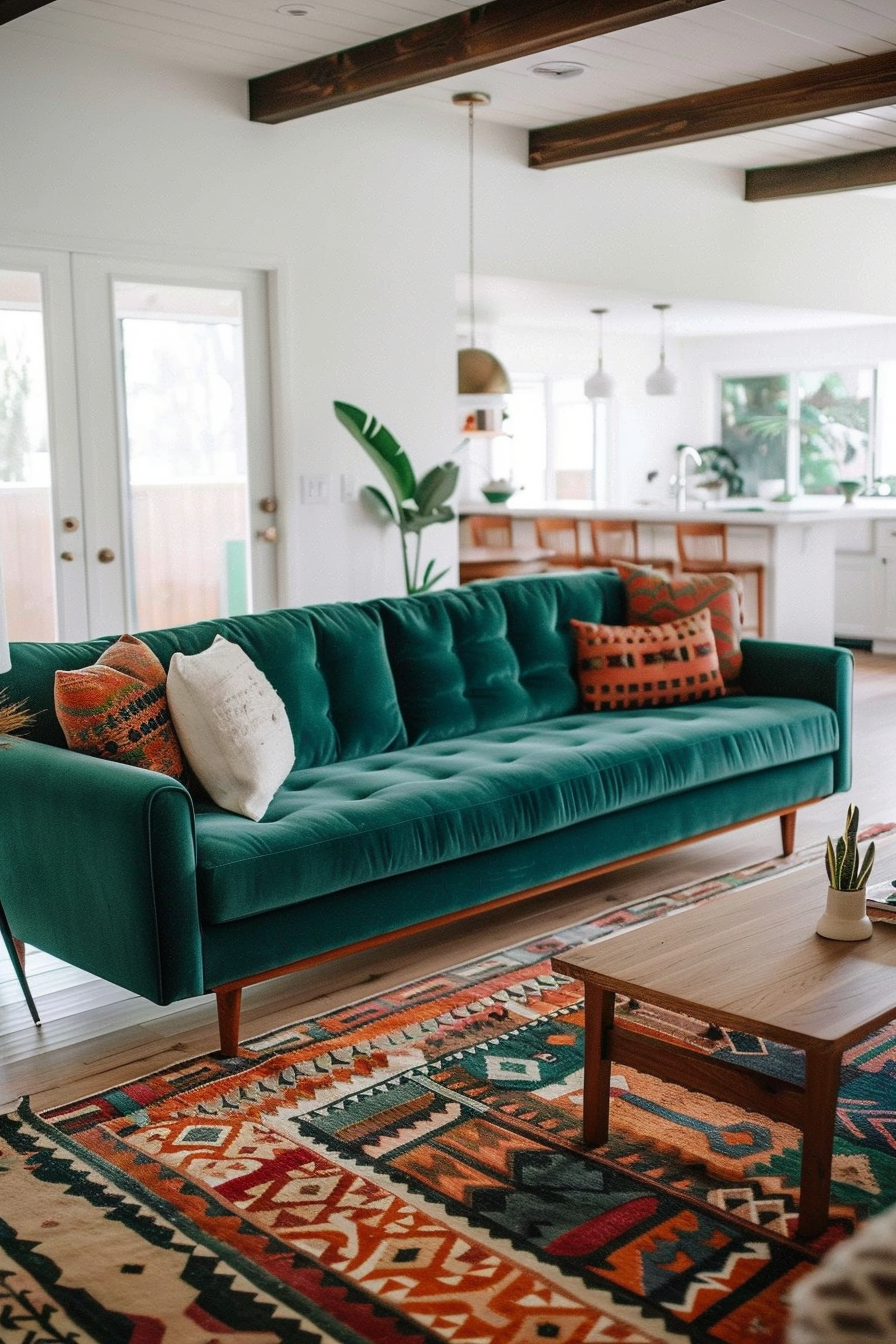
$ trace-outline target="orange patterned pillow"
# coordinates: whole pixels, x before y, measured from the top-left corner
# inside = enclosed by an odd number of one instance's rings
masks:
[[[182,779],[187,769],[171,721],[167,703],[165,668],[145,643],[126,633],[102,653],[96,664],[80,670],[56,672],[54,689],[56,712],[70,749],[152,770]]]
[[[739,636],[742,625],[742,585],[736,577],[729,574],[687,574],[671,579],[659,571],[618,561],[615,565],[626,587],[627,619],[636,624],[655,625],[677,620],[705,608],[709,609],[722,677],[726,684],[737,683],[743,663]]]
[[[613,710],[689,703],[724,695],[724,684],[721,678],[709,611],[705,609],[679,621],[653,626],[614,626],[571,620],[577,647],[577,670],[581,694],[586,707],[596,710]]]

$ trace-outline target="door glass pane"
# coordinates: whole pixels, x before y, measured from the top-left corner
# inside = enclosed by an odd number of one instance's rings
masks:
[[[57,638],[51,475],[41,282],[39,273],[0,270],[0,544],[10,637],[17,640],[53,640]]]
[[[866,369],[840,372],[803,373],[799,375],[800,435],[800,478],[804,491],[811,494],[836,493],[840,480],[858,480],[863,482],[872,475],[869,452],[871,407],[874,389],[874,370]]]
[[[126,479],[131,557],[131,601],[136,628],[153,628],[248,611],[250,602],[249,525],[242,302],[239,290],[116,282],[114,292],[121,347],[125,404]]]
[[[721,382],[722,431],[721,444],[732,453],[744,483],[743,494],[751,496],[756,495],[759,482],[766,480],[786,481],[788,440],[790,432],[789,407],[789,377],[785,375],[723,378]]]

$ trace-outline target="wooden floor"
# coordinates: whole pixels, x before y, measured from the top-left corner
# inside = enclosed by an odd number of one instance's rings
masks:
[[[160,1008],[38,952],[29,956],[29,977],[44,1023],[35,1029],[0,944],[0,1107],[28,1093],[36,1110],[72,1100],[217,1047],[214,998],[199,999]],[[248,989],[243,998],[242,1035],[248,1037],[537,934],[650,893],[720,873],[780,853],[779,825],[775,821],[758,823],[587,883],[575,884],[544,897],[396,943]],[[896,820],[896,658],[858,654],[855,706],[854,783],[848,797],[859,805],[863,822]],[[847,796],[840,795],[800,811],[795,844],[799,847],[842,832]],[[879,880],[892,874],[876,871]]]

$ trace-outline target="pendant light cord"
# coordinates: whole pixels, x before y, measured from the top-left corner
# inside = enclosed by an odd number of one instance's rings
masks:
[[[469,178],[468,189],[469,203],[469,294],[470,316],[470,347],[475,348],[476,340],[475,296],[474,279],[475,272],[474,265],[474,105],[472,101],[468,104],[468,132]]]

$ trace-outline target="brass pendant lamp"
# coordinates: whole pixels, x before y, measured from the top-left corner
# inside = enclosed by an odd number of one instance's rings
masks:
[[[463,395],[489,395],[510,393],[512,387],[503,365],[492,353],[476,346],[474,242],[474,107],[489,105],[491,100],[488,94],[479,91],[455,94],[451,101],[458,106],[465,106],[468,110],[469,190],[469,279],[470,339],[469,346],[458,351],[458,394]]]

